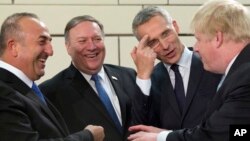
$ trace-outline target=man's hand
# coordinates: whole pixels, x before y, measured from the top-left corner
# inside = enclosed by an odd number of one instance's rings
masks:
[[[137,125],[129,127],[129,129],[128,130],[132,132],[137,132],[141,131],[146,132],[156,133],[160,133],[161,131],[165,131],[165,129],[161,129],[156,127],[143,125]]]
[[[148,36],[149,35],[145,35],[140,41],[139,44],[135,47],[134,48],[131,53],[131,56],[136,66],[137,70],[137,77],[141,79],[149,79],[153,70],[156,57],[157,56],[153,49],[151,47],[147,46]]]
[[[157,139],[157,135],[162,131],[164,131],[164,129],[157,128],[152,126],[141,125],[137,125],[135,126],[131,126],[129,129],[129,131],[133,132],[137,132],[135,133],[130,135],[128,138],[129,141],[156,141]]]
[[[141,132],[138,132],[129,136],[128,139],[130,141],[157,141],[157,137],[158,133],[152,133],[140,131]]]
[[[104,132],[104,128],[101,126],[87,125],[89,126],[85,127],[85,129],[89,130],[92,134],[94,138],[94,141],[103,141],[103,140],[105,136]]]

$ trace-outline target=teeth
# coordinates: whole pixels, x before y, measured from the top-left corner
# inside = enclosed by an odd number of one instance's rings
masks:
[[[47,60],[45,59],[39,59],[39,61],[44,62]]]
[[[97,54],[90,54],[86,55],[86,57],[93,58],[97,56]]]

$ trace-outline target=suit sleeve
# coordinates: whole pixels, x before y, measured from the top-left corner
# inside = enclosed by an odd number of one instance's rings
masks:
[[[7,87],[0,86],[0,141],[93,141],[93,137],[90,131],[86,130],[80,131],[74,134],[73,134],[66,136],[55,134],[56,135],[50,137],[46,137],[46,139],[40,139],[40,135],[39,132],[35,129],[36,127],[31,123],[44,124],[44,122],[37,121],[33,121],[36,120],[31,116],[36,112],[27,114],[28,109],[24,100],[17,96],[19,93],[12,92],[14,91],[6,88]],[[50,133],[50,129],[44,129],[43,128],[44,132],[49,131]],[[44,119],[45,121],[48,119]]]
[[[199,125],[192,129],[184,129],[175,131],[169,134],[166,141],[210,141],[212,140],[217,141],[225,141],[229,140],[229,133],[230,125],[237,124],[250,124],[250,76],[245,74],[248,74],[250,70],[250,65],[246,66],[243,66],[226,78],[223,84],[208,108],[206,117]]]

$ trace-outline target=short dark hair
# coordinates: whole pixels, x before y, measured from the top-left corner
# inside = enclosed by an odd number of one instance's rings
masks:
[[[67,43],[69,36],[69,31],[74,27],[80,23],[87,21],[93,22],[97,23],[101,30],[103,37],[104,35],[104,28],[102,24],[103,23],[101,23],[96,19],[93,17],[89,15],[84,15],[82,16],[78,16],[71,19],[67,24],[65,28],[64,33],[65,40]]]

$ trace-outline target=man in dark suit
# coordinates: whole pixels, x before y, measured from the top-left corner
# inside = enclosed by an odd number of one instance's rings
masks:
[[[250,69],[250,14],[249,10],[237,1],[227,0],[212,0],[207,2],[198,10],[193,19],[191,24],[194,30],[197,41],[194,47],[196,52],[200,54],[205,69],[215,73],[223,74],[218,90],[207,110],[204,118],[200,124],[195,127],[172,131],[163,131],[158,134],[159,129],[144,126],[136,127],[143,131],[152,132],[150,133],[142,132],[130,136],[130,140],[143,141],[203,141],[209,141],[250,140],[243,137],[245,136],[234,136],[235,130],[232,125],[239,125],[239,129],[245,128],[244,125],[250,127],[250,74],[249,76]],[[230,128],[233,129],[231,133]]]
[[[56,141],[63,140],[68,141],[72,140],[77,141],[102,141],[104,134],[102,127],[90,125],[83,130],[70,135],[69,135],[67,127],[62,117],[57,110],[39,91],[34,82],[44,75],[45,62],[49,56],[52,56],[53,52],[51,42],[51,37],[47,28],[44,23],[39,20],[37,16],[31,13],[15,13],[7,18],[2,24],[0,38],[0,141],[34,141],[41,140]]]
[[[198,55],[185,47],[178,37],[179,29],[177,22],[173,19],[165,9],[158,7],[147,7],[139,12],[135,17],[133,21],[133,30],[134,34],[139,41],[139,43],[136,48],[131,53],[137,67],[137,82],[143,91],[144,89],[144,95],[138,95],[137,102],[135,105],[135,113],[140,113],[135,118],[136,123],[149,125],[167,129],[178,129],[192,127],[196,126],[201,120],[204,115],[206,109],[209,101],[211,100],[214,95],[221,76],[205,71]],[[183,93],[182,106],[179,100],[175,88],[178,84],[177,79],[174,72],[171,68],[178,65],[183,84],[182,89],[184,89]],[[157,57],[161,61],[154,67],[154,62]],[[145,99],[145,95],[149,97]],[[178,88],[179,91],[182,88]]]
[[[103,25],[97,20],[90,16],[87,15],[75,17],[68,22],[65,29],[65,40],[68,53],[72,59],[72,64],[67,68],[56,75],[51,79],[39,85],[42,90],[59,110],[62,114],[69,128],[72,133],[79,130],[83,126],[90,124],[100,125],[104,127],[105,131],[105,141],[119,141],[126,140],[127,136],[127,130],[131,120],[131,103],[133,94],[140,90],[135,83],[135,76],[136,74],[134,70],[118,66],[103,64],[105,56],[104,34]],[[106,103],[102,101],[102,95],[99,91],[98,84],[94,82],[93,76],[95,76],[98,74],[102,85],[104,88],[110,100],[111,109],[106,107]],[[113,116],[117,117],[119,121],[112,119]],[[114,111],[114,115],[109,114]]]

